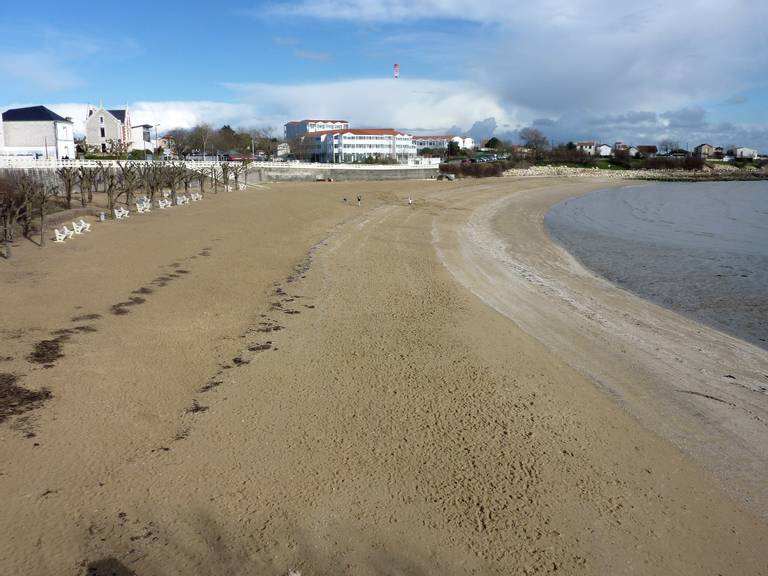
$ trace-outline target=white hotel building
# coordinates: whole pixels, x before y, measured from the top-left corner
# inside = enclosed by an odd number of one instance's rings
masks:
[[[369,158],[375,158],[379,159],[388,158],[393,159],[400,163],[410,163],[416,158],[417,151],[411,135],[388,128],[349,129],[333,130],[309,133],[305,135],[309,145],[307,149],[312,160],[318,162],[338,163],[364,161]]]
[[[429,149],[439,151],[444,151],[448,149],[450,143],[454,142],[458,145],[459,149],[473,149],[475,146],[474,141],[471,137],[466,137],[446,135],[433,135],[431,136],[413,136],[413,141],[418,151],[425,149]]]
[[[298,121],[292,121],[285,124],[284,129],[285,140],[289,142],[310,132],[317,132],[335,130],[340,130],[349,128],[349,122],[345,120],[323,119],[306,119]]]

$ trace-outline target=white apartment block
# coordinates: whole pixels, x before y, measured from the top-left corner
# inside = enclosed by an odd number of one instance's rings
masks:
[[[323,119],[305,119],[298,121],[292,121],[285,124],[284,129],[285,140],[293,140],[308,133],[315,132],[320,132],[334,130],[341,130],[349,128],[349,122],[345,120]]]
[[[74,142],[73,122],[68,118],[62,117],[43,106],[35,106],[8,110],[3,113],[0,125],[0,155],[6,155],[53,159],[76,159],[76,150]]]
[[[413,140],[418,152],[424,149],[441,150],[447,150],[451,142],[455,142],[460,149],[473,149],[475,146],[474,140],[470,137],[466,137],[446,135],[434,135],[430,136],[413,136]]]
[[[117,143],[127,143],[129,147],[132,140],[132,133],[130,117],[127,109],[114,109],[108,110],[101,107],[89,109],[86,124],[86,144],[100,152],[104,153],[109,151],[110,141]]]
[[[389,128],[371,128],[367,129],[347,129],[308,133],[304,137],[309,144],[308,151],[312,160],[318,162],[338,163],[363,161],[369,158],[390,158],[402,163],[408,163],[414,160],[416,156],[416,146],[413,142],[412,136]]]

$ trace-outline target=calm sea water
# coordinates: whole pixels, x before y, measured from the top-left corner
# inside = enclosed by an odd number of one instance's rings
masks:
[[[565,201],[553,207],[544,220],[550,234],[587,267],[618,285],[643,297],[764,348],[768,350],[768,182],[718,182],[714,183],[663,183],[596,192]]]

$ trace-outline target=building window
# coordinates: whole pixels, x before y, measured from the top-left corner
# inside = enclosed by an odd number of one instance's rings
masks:
[[[100,124],[104,124],[104,117],[102,116],[99,117],[99,122]]]
[[[102,127],[100,129],[100,134],[101,138],[104,138],[105,136],[105,129],[106,128]]]

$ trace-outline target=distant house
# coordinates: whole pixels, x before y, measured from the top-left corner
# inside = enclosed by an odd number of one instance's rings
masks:
[[[715,152],[715,147],[709,144],[704,143],[699,145],[694,148],[694,156],[702,158],[706,158],[713,157]]]
[[[576,149],[582,152],[587,155],[592,156],[596,155],[596,143],[593,141],[580,141],[575,143]]]
[[[658,149],[656,145],[638,145],[637,148],[638,152],[638,156],[647,158],[654,157],[658,154]]]
[[[758,156],[758,152],[753,149],[745,147],[737,147],[733,152],[733,156],[739,159],[756,159]]]
[[[628,153],[631,158],[634,158],[638,156],[639,151],[637,147],[635,146],[630,146],[628,149]]]
[[[721,146],[719,146],[714,148],[713,157],[716,158],[722,159],[723,158],[725,154],[725,149]]]
[[[596,154],[601,157],[610,157],[612,154],[612,147],[606,144],[601,144],[596,147]]]
[[[86,124],[86,143],[89,147],[94,148],[103,153],[108,152],[111,143],[120,143],[125,145],[129,151],[131,147],[132,133],[129,111],[125,109],[106,109],[100,107],[89,109]]]
[[[73,159],[77,156],[74,142],[73,123],[70,118],[64,118],[43,106],[35,106],[22,108],[10,109],[2,113],[2,130],[0,130],[0,155],[31,156],[38,158],[61,159]]]
[[[291,153],[290,145],[286,143],[278,143],[276,151],[276,156],[280,158],[287,156]]]
[[[132,150],[143,150],[152,153],[155,147],[153,144],[151,131],[152,131],[153,126],[148,124],[143,124],[131,127],[131,136],[130,140]]]
[[[447,150],[451,142],[456,143],[459,149],[474,149],[474,139],[466,137],[447,135],[433,135],[431,136],[413,136],[413,142],[419,152],[424,149],[439,150]]]

